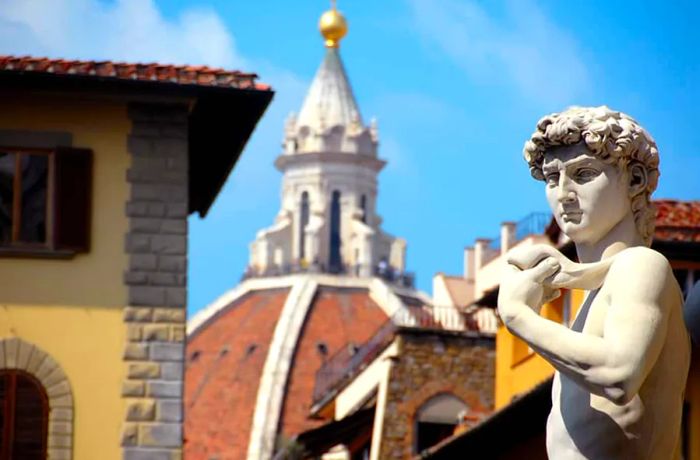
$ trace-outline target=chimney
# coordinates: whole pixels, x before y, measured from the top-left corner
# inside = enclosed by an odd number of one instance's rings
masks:
[[[465,247],[464,252],[463,271],[464,269],[464,278],[469,281],[473,281],[475,277],[476,268],[475,263],[476,262],[475,255],[475,247]]]
[[[516,244],[516,222],[504,222],[501,224],[500,239],[500,243],[501,255],[503,255]]]
[[[479,238],[475,240],[474,254],[475,264],[474,263],[475,271],[474,276],[476,276],[476,272],[485,264],[488,258],[489,254],[489,247],[490,240],[485,238]]]

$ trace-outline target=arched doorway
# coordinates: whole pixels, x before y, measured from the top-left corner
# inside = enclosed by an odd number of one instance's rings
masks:
[[[0,460],[22,459],[27,460],[46,460],[49,406],[47,394],[43,386],[36,378],[24,371],[16,369],[1,369],[0,377]]]
[[[434,445],[453,434],[455,428],[458,424],[460,416],[468,407],[463,401],[452,394],[448,393],[441,393],[427,400],[416,412],[416,426],[414,444],[415,452],[418,453]]]

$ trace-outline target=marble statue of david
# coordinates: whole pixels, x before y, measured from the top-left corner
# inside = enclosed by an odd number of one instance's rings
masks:
[[[559,227],[575,244],[578,262],[572,262],[552,247],[542,245],[515,249],[509,254],[499,293],[498,310],[504,325],[556,368],[552,392],[552,408],[547,424],[547,451],[550,459],[643,460],[679,459],[683,394],[689,367],[690,341],[682,316],[683,297],[666,257],[649,248],[654,230],[655,210],[649,199],[659,180],[657,144],[633,118],[605,107],[574,108],[542,118],[523,151],[533,177],[544,182],[549,205]],[[586,297],[570,329],[538,315],[543,304],[557,297],[561,288],[585,289]]]

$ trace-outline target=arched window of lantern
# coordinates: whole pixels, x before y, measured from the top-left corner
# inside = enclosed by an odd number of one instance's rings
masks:
[[[361,199],[360,208],[361,206],[362,216],[362,221],[363,223],[367,223],[367,198],[365,194],[362,194]]]
[[[415,435],[414,443],[415,453],[419,453],[453,434],[455,429],[459,423],[460,417],[468,407],[463,401],[452,394],[448,393],[442,393],[432,397],[428,400],[417,410],[415,420],[416,426],[414,431]]]
[[[302,260],[306,259],[305,242],[305,229],[309,222],[310,213],[309,208],[309,195],[307,191],[304,191],[301,195],[300,210],[299,233],[299,259]]]
[[[330,214],[329,262],[329,271],[332,273],[338,273],[342,271],[341,246],[341,191],[335,190],[332,194]]]

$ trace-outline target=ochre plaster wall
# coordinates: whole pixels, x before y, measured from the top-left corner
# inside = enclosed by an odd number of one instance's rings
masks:
[[[685,399],[690,405],[690,410],[688,420],[689,447],[688,454],[689,452],[688,460],[700,460],[700,347],[695,347],[687,384]]]
[[[124,370],[121,363],[126,331],[120,308],[75,307],[55,305],[45,306],[0,304],[0,337],[19,337],[46,352],[58,363],[67,376],[72,388],[75,414],[73,430],[74,460],[108,460],[120,458],[120,429],[123,418],[124,404],[120,396]]]
[[[528,348],[527,344],[510,333],[502,324],[497,331],[496,344],[496,365],[495,406],[497,410],[510,403],[514,397],[530,390],[535,386],[553,375],[554,371],[553,367],[543,359]],[[542,315],[554,321],[561,322],[562,318],[561,297],[550,304],[546,304],[543,308]],[[575,289],[571,294],[572,319],[578,311],[583,299],[583,292]]]
[[[67,260],[0,258],[0,302],[22,304],[54,304],[92,306],[125,306],[128,292],[123,282],[123,274],[127,266],[127,257],[124,250],[124,239],[127,229],[127,219],[124,210],[128,195],[126,172],[129,165],[126,142],[130,126],[125,103],[107,100],[86,100],[56,96],[18,96],[2,93],[3,109],[0,113],[0,130],[43,131],[72,133],[74,147],[93,149],[93,195],[91,241],[90,251]]]
[[[73,147],[93,149],[93,172],[91,242],[90,252],[65,260],[18,258],[0,258],[0,338],[17,337],[40,348],[58,363],[66,375],[72,388],[75,414],[73,421],[73,460],[120,459],[120,431],[124,418],[125,404],[121,394],[125,370],[122,359],[126,337],[126,326],[122,319],[123,309],[127,302],[127,289],[123,280],[127,264],[124,241],[128,225],[125,208],[129,191],[125,173],[130,164],[126,141],[130,126],[125,103],[106,99],[86,99],[75,96],[10,94],[2,91],[3,109],[0,113],[0,129],[4,132],[21,132],[21,136],[32,136],[31,132],[71,134]]]

